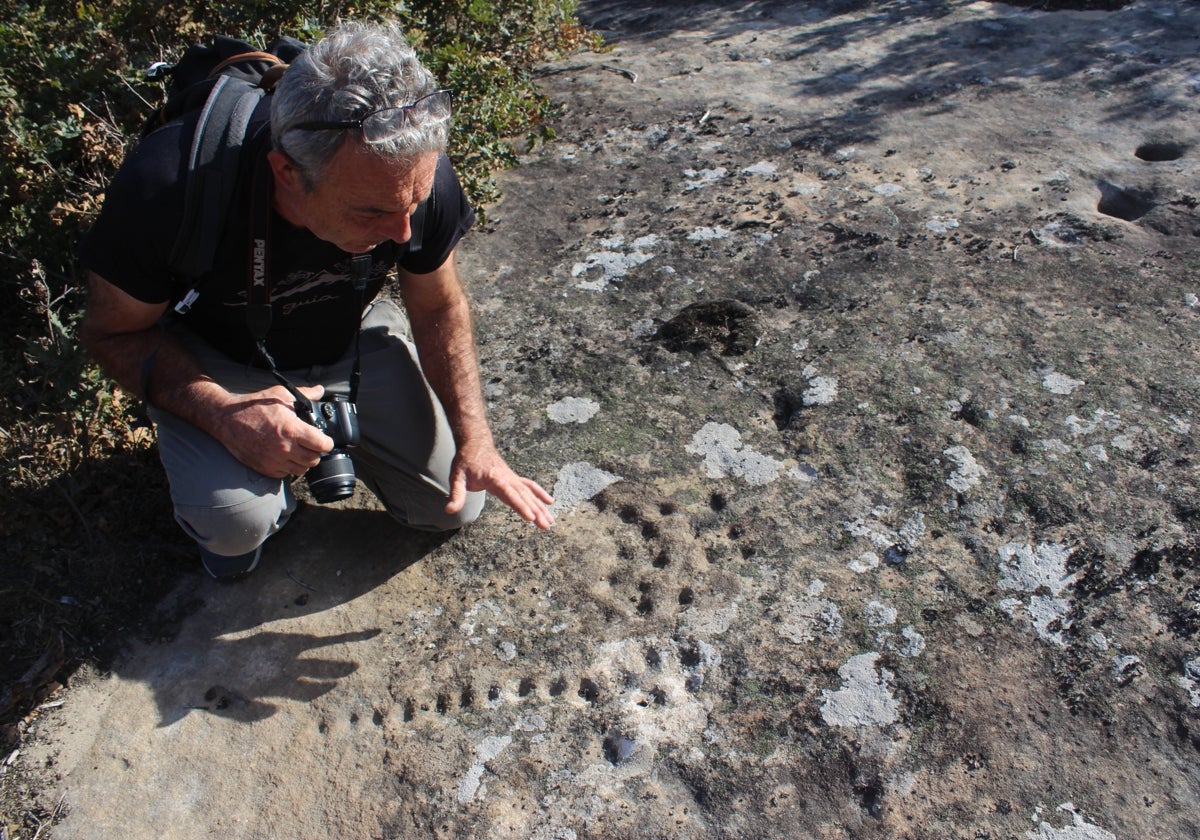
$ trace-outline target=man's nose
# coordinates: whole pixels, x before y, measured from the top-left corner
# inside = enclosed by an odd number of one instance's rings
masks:
[[[408,241],[411,236],[410,214],[406,213],[396,213],[384,217],[379,224],[378,231],[381,235],[398,244],[402,244]]]

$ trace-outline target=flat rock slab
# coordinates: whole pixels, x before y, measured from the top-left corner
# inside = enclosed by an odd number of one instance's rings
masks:
[[[583,16],[613,47],[541,67],[543,85],[562,108],[555,139],[502,178],[506,198],[460,249],[473,294],[493,427],[515,466],[560,492],[558,526],[537,533],[494,504],[474,527],[439,541],[396,528],[363,497],[338,509],[309,505],[269,546],[260,572],[234,588],[190,578],[161,608],[161,640],[136,644],[112,674],[74,681],[62,706],[38,718],[39,743],[20,757],[47,770],[46,803],[64,803],[55,838],[606,838],[1193,837],[1200,834],[1200,600],[1195,406],[1199,395],[1200,5],[1144,0],[1110,11],[1051,11],[986,2],[762,2],[583,2]]]

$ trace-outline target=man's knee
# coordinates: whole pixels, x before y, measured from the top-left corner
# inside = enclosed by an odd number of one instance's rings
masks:
[[[433,532],[454,531],[472,523],[480,516],[486,500],[486,492],[472,492],[467,494],[466,502],[461,510],[453,514],[445,512],[446,498],[429,496],[416,503],[410,498],[404,509],[385,504],[390,514],[396,519],[409,527],[419,530]]]
[[[268,538],[282,527],[294,509],[296,501],[285,487],[280,493],[252,497],[236,503],[214,506],[177,505],[175,511],[176,519],[186,532],[202,547],[214,554],[225,556],[236,556],[252,552]]]

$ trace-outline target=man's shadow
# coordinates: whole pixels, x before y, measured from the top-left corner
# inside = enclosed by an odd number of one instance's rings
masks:
[[[332,508],[302,503],[291,523],[266,543],[260,567],[241,582],[220,584],[201,574],[188,575],[161,604],[152,623],[152,634],[161,640],[128,649],[113,670],[122,678],[145,683],[154,693],[162,726],[167,726],[194,712],[204,712],[244,722],[266,719],[277,712],[279,700],[313,701],[357,671],[370,646],[361,644],[382,634],[377,617],[367,613],[359,621],[351,604],[411,568],[454,535],[419,532],[400,525],[382,511]],[[339,632],[324,632],[333,625]]]

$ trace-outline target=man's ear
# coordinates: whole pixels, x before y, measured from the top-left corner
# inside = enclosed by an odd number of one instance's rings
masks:
[[[300,169],[290,157],[280,150],[274,149],[268,152],[267,158],[273,174],[277,191],[281,189],[290,192],[303,192],[305,184]]]

